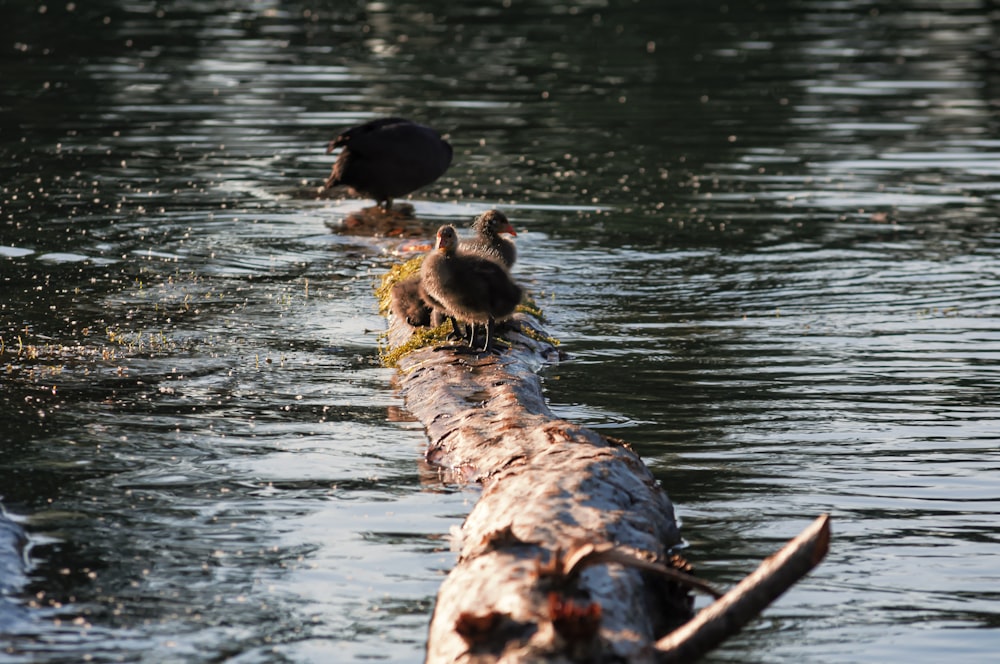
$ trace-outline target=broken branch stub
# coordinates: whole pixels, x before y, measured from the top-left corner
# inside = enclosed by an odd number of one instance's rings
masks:
[[[658,664],[693,662],[734,634],[818,564],[828,552],[830,537],[829,514],[823,514],[775,554],[764,560],[757,569],[721,598],[701,611],[690,621],[656,643]]]

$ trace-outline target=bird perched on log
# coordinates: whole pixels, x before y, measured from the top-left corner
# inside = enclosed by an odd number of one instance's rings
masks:
[[[472,225],[475,235],[468,240],[460,242],[459,249],[466,253],[475,253],[501,263],[510,270],[516,259],[516,248],[513,242],[500,236],[499,233],[509,233],[516,236],[516,232],[505,215],[497,210],[490,210],[476,217]],[[413,327],[436,326],[443,320],[441,311],[436,314],[420,286],[419,274],[400,281],[393,286],[391,296],[391,307],[396,316],[405,320]],[[457,339],[467,336],[459,332],[456,325],[452,336]]]
[[[435,248],[424,259],[420,273],[421,288],[433,307],[439,308],[452,318],[454,327],[456,319],[469,325],[469,346],[474,347],[476,325],[484,325],[486,334],[482,350],[490,350],[496,322],[504,320],[510,316],[521,301],[522,290],[511,278],[508,272],[501,264],[477,254],[462,252],[459,248],[457,235],[453,226],[445,225],[438,229]]]
[[[472,225],[475,234],[474,238],[460,243],[460,249],[465,252],[476,253],[492,259],[501,263],[510,270],[516,260],[517,252],[515,244],[509,239],[501,237],[498,233],[508,233],[513,236],[518,235],[507,217],[500,211],[491,209],[476,217]]]
[[[452,159],[452,146],[433,129],[401,118],[385,118],[371,121],[345,131],[329,142],[327,155],[338,148],[342,149],[325,184],[326,188],[348,186],[355,195],[373,199],[382,210],[389,211],[394,198],[404,196],[435,181],[447,171]]]
[[[433,308],[427,303],[421,290],[420,275],[416,274],[401,280],[392,286],[391,293],[391,307],[394,315],[406,321],[411,327],[423,327],[432,325]]]

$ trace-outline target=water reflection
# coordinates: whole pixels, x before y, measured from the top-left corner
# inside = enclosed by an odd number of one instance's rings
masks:
[[[0,104],[0,268],[8,300],[2,305],[0,497],[13,518],[0,521],[0,560],[16,571],[0,580],[5,656],[12,661],[132,660],[153,649],[187,660],[420,660],[431,600],[452,559],[444,538],[476,497],[420,463],[423,433],[399,414],[390,376],[376,361],[377,314],[369,289],[397,246],[389,240],[342,232],[347,216],[366,202],[317,200],[315,190],[331,167],[324,145],[337,129],[384,114],[411,115],[447,132],[457,154],[449,174],[414,199],[418,233],[501,204],[519,229],[519,277],[534,289],[573,360],[544,373],[554,409],[633,442],[663,481],[683,518],[688,557],[714,582],[733,582],[819,511],[834,509],[835,546],[826,564],[713,659],[719,661],[936,661],[943,654],[984,660],[995,648],[996,494],[987,478],[996,465],[998,272],[995,36],[990,3],[783,2],[771,4],[585,2],[363,3],[123,3],[108,1],[46,6],[0,2],[0,18],[14,28],[2,41]]]

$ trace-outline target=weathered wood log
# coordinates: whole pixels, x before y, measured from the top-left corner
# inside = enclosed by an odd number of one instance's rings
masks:
[[[581,546],[600,544],[627,547],[644,559],[670,567],[671,549],[681,542],[671,503],[647,467],[626,444],[555,417],[545,403],[536,369],[559,356],[530,316],[519,313],[503,335],[513,346],[499,354],[476,353],[445,346],[418,349],[399,359],[399,385],[408,410],[425,424],[430,440],[426,456],[430,461],[450,469],[456,480],[481,482],[484,492],[461,528],[460,558],[440,589],[428,639],[428,662],[519,661],[573,661],[584,651],[592,661],[652,661],[654,642],[690,617],[691,603],[685,587],[621,563],[587,566],[581,570],[564,570],[562,560]],[[413,330],[403,321],[390,318],[389,347],[406,344]]]
[[[425,425],[429,438],[426,459],[447,469],[456,482],[479,482],[484,490],[456,536],[459,559],[440,588],[428,635],[427,662],[634,662],[692,661],[735,631],[808,570],[799,568],[805,554],[799,553],[777,566],[779,574],[754,573],[756,593],[728,595],[699,613],[706,618],[675,639],[672,635],[693,616],[689,589],[719,594],[676,568],[686,565],[671,550],[681,542],[671,503],[647,467],[626,444],[556,417],[545,404],[537,369],[558,358],[558,351],[532,316],[518,313],[503,335],[511,347],[498,354],[476,353],[449,344],[418,348],[398,357],[399,387],[409,411]],[[405,349],[415,330],[389,313],[388,347]]]

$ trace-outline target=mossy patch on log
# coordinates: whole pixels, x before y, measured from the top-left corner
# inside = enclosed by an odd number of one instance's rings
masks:
[[[390,310],[393,286],[403,280],[418,273],[422,264],[424,256],[420,255],[402,263],[394,264],[387,273],[383,275],[375,289],[375,293],[379,304],[379,312],[384,314]]]
[[[395,368],[402,357],[414,351],[424,347],[436,345],[446,341],[451,329],[450,321],[433,328],[415,328],[409,340],[405,343],[396,347],[391,347],[387,339],[387,332],[379,338],[379,357],[383,367]]]
[[[540,323],[544,323],[546,319],[542,310],[533,295],[529,292],[525,290],[523,293],[522,301],[517,308],[518,312],[526,314],[530,316]],[[560,341],[556,338],[544,332],[541,327],[537,328],[528,325],[519,325],[518,332],[536,341],[550,344],[555,347],[560,346]]]
[[[531,315],[540,322],[545,322],[545,317],[543,312],[533,295],[524,289],[521,302],[517,307],[517,311]],[[547,339],[557,345],[558,341]]]

